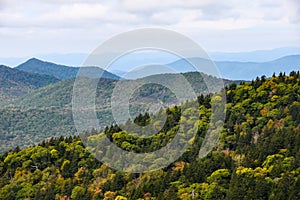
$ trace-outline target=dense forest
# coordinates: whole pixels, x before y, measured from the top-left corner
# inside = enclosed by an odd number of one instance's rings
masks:
[[[73,120],[72,113],[72,102],[73,88],[75,79],[73,78],[47,85],[43,87],[21,96],[15,100],[10,102],[5,101],[6,106],[0,106],[0,116],[1,116],[0,131],[0,153],[4,152],[19,146],[22,148],[35,144],[52,137],[67,136],[73,135],[76,131]],[[144,84],[152,80],[165,80],[171,84],[176,84],[176,80],[183,75],[194,89],[196,94],[207,93],[207,89],[206,84],[215,89],[213,85],[221,79],[198,72],[191,72],[180,74],[162,74],[150,76],[135,80],[122,80],[124,84],[137,83],[144,86],[139,88],[139,91],[135,92],[130,100],[130,104],[133,105],[130,109],[131,115],[135,116],[148,109],[152,102],[160,101],[166,106],[175,104],[177,99],[173,93],[166,87],[156,84]],[[114,122],[111,110],[111,97],[115,84],[119,81],[111,79],[101,78],[98,83],[96,102],[97,115],[101,126],[105,126]],[[226,85],[235,82],[239,83],[240,81],[223,80]],[[86,84],[88,85],[94,81],[98,81],[95,79],[89,79]],[[205,77],[206,85],[204,82]]]
[[[83,141],[78,137],[67,137],[53,138],[37,145],[24,149],[16,148],[0,156],[0,199],[8,200],[21,199],[81,199],[114,199],[119,200],[134,199],[185,199],[279,199],[300,199],[300,72],[292,72],[288,75],[282,74],[268,78],[264,76],[250,82],[226,86],[227,100],[226,106],[227,110],[225,124],[218,142],[214,149],[205,157],[198,160],[198,153],[207,129],[211,112],[211,95],[199,95],[198,100],[201,117],[197,122],[197,134],[193,139],[189,148],[180,158],[165,168],[146,173],[128,173],[112,169],[98,161],[84,146]],[[140,139],[133,135],[123,131],[116,125],[106,128],[103,133],[89,133],[90,141],[104,134],[113,142],[121,148],[127,151],[140,152],[152,151],[165,145],[173,138],[180,119],[180,105],[163,110],[167,115],[167,120],[162,130],[155,135],[149,138]],[[144,125],[148,123],[150,115],[146,113],[137,116],[133,123]],[[160,162],[158,157],[152,164]]]

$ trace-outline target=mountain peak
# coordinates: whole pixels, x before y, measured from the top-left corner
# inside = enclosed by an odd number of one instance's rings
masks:
[[[78,72],[80,68],[78,67],[67,66],[53,63],[40,60],[36,58],[32,58],[23,63],[15,68],[24,71],[42,74],[45,74],[54,76],[59,79],[63,80],[76,77]],[[99,70],[104,73],[103,74],[102,76],[103,78],[107,78],[117,80],[121,78],[116,75],[106,71],[98,67],[85,67],[82,69],[86,69],[87,73],[87,76],[93,78],[98,78],[94,75],[100,74],[95,70]]]
[[[51,66],[56,65],[56,64],[44,61],[34,57],[29,59],[15,68],[23,70],[22,68],[27,68],[29,66],[32,68],[39,68],[47,66]],[[24,71],[26,71],[25,69]],[[32,70],[31,72],[33,72]]]
[[[27,61],[42,61],[34,57],[32,58],[31,58]]]
[[[31,63],[29,64],[36,63],[34,64],[43,63],[48,63],[46,62],[41,60],[34,57],[29,59],[24,63]]]

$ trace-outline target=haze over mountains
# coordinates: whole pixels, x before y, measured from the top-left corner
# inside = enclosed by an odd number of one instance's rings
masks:
[[[266,62],[247,62],[225,61],[216,61],[215,64],[220,72],[221,77],[233,80],[251,80],[255,77],[265,75],[268,77],[275,73],[284,72],[288,73],[291,71],[296,70],[296,71],[300,69],[300,55],[292,55],[286,56],[272,61]],[[192,65],[185,60],[182,59],[169,64],[167,64],[179,72],[192,71],[193,69]],[[204,59],[198,58],[190,58],[193,62],[200,66],[204,65],[208,65],[209,61]],[[208,71],[203,73],[208,73],[209,69],[207,68]]]
[[[17,97],[29,92],[31,90],[57,82],[60,80],[64,80],[76,77],[77,74],[80,68],[67,66],[44,61],[34,58],[32,58],[14,68],[12,68],[1,66],[1,78],[2,88],[1,86],[2,95],[1,99],[14,99]],[[252,80],[254,77],[263,75],[270,76],[274,73],[284,72],[288,73],[293,70],[298,71],[300,68],[300,55],[291,55],[267,62],[248,62],[226,61],[216,61],[215,63],[222,77],[231,80]],[[84,67],[87,77],[98,78],[97,75],[103,73],[101,77],[110,79],[119,80],[122,75],[127,72],[121,69],[117,71],[118,75],[104,70],[98,67]],[[170,67],[178,73],[183,73],[195,71],[194,67],[185,60],[181,59],[166,65]],[[203,66],[203,69],[207,69],[209,70],[203,72],[210,75],[209,69],[205,68],[205,67],[209,61],[201,58],[188,58],[198,65]],[[135,77],[139,79],[143,77]],[[282,49],[277,51],[282,52]],[[151,76],[151,69],[149,72]],[[156,69],[155,73],[158,73]]]
[[[10,68],[5,66],[1,66],[1,94],[2,106],[4,100],[8,101],[19,97],[33,90],[46,85],[57,82],[60,80],[64,80],[76,77],[77,74],[80,68],[67,66],[44,61],[34,58],[32,58],[14,68]],[[300,55],[291,55],[267,62],[247,62],[225,61],[216,61],[215,63],[220,71],[221,77],[231,80],[251,80],[255,77],[265,75],[270,77],[274,73],[284,72],[288,73],[293,70],[298,71],[300,68]],[[97,67],[84,67],[87,77],[98,78],[97,75],[103,73],[101,77],[115,80],[119,80],[126,72],[119,70],[118,72],[120,76]],[[184,73],[192,71],[195,71],[194,67],[185,60],[181,59],[166,65],[169,66],[179,73]],[[209,60],[198,58],[190,58],[193,62],[205,67]],[[209,69],[208,70],[203,72],[210,75]],[[151,69],[149,74],[151,76]]]
[[[76,133],[72,115],[72,98],[75,72],[78,68],[59,65],[34,59],[33,58],[16,68],[1,67],[1,87],[1,96],[6,98],[1,100],[2,106],[0,110],[1,119],[0,128],[0,151],[4,151],[18,146],[23,147],[37,143],[48,138],[62,135],[67,136]],[[139,113],[147,111],[154,103],[164,106],[168,106],[179,103],[176,99],[175,95],[167,88],[163,86],[155,84],[147,84],[132,95],[130,102],[132,106],[130,112],[133,117]],[[196,94],[208,94],[206,84],[213,85],[221,79],[196,72],[190,72],[182,74],[160,74],[135,80],[120,80],[122,84],[142,84],[149,82],[148,79],[155,80],[163,80],[171,85],[177,82],[176,80],[183,75],[194,89]],[[98,83],[96,102],[97,115],[101,126],[113,123],[113,119],[111,111],[111,95],[115,85],[118,81],[119,77],[108,72],[103,73],[112,78],[102,78]],[[14,95],[5,90],[5,83],[11,91],[22,91]],[[92,73],[86,84],[91,85],[95,80]],[[233,81],[224,80],[226,85]],[[206,77],[207,82],[205,84],[202,77]],[[11,83],[19,83],[14,85]],[[102,70],[98,67],[97,70]],[[22,70],[28,70],[29,72]],[[40,73],[46,73],[47,75]]]
[[[30,59],[24,63],[16,67],[16,69],[22,70],[24,71],[37,73],[51,75],[62,80],[63,80],[76,77],[77,74],[80,68],[81,67],[71,67],[63,65],[60,65],[49,62],[42,61],[38,59],[34,58]],[[85,67],[87,74],[85,74],[89,77],[93,78],[97,78],[98,77],[94,75],[96,74],[102,74],[102,77],[105,78],[114,79],[118,80],[120,77],[117,76],[98,67]]]
[[[8,105],[11,101],[21,97],[26,94],[30,94],[36,89],[64,80],[76,77],[79,67],[70,67],[43,61],[33,58],[20,65],[15,68],[11,68],[7,66],[0,65],[0,81],[1,85],[0,90],[0,105]],[[83,73],[86,76],[92,78],[96,78],[96,74],[102,74],[102,77],[115,80],[118,80],[120,77],[97,67],[86,67]]]
[[[300,53],[300,47],[294,46],[296,47],[287,47],[277,48],[269,50],[260,50],[244,52],[213,52],[209,53],[209,56],[215,61],[227,61],[248,62],[267,62],[278,59],[285,56],[294,55],[299,55]]]
[[[286,47],[264,50],[259,50],[243,52],[208,52],[208,54],[212,60],[217,61],[227,61],[250,62],[267,62],[278,59],[278,58],[290,55],[300,55],[300,47],[295,46],[293,47]],[[57,53],[53,53],[49,54],[44,54],[34,55],[30,57],[35,57],[44,60],[55,63],[59,63],[63,65],[77,66],[81,66],[87,58],[89,54],[83,53],[63,53],[65,54]],[[9,66],[16,66],[31,58],[27,56],[28,57],[0,57],[0,63]],[[175,61],[174,56],[169,56],[169,58],[166,54],[156,53],[150,54],[144,54],[140,57],[145,58],[149,56],[154,60],[159,61],[163,63],[169,63]],[[131,66],[140,64],[140,58],[135,56],[136,57],[131,57],[125,62]]]
[[[235,56],[228,56],[228,60],[216,61],[214,62],[220,72],[221,77],[233,80],[252,80],[253,77],[265,75],[270,77],[274,73],[284,72],[288,73],[293,70],[300,70],[300,53],[296,55],[278,56],[271,56],[271,51],[267,51],[263,54],[261,50],[256,53],[254,52],[246,54],[244,56],[252,60],[256,57],[261,57],[265,54],[267,58],[272,58],[276,57],[276,59],[267,61],[255,61],[248,62],[238,60],[247,60],[237,56],[237,60],[231,60]],[[78,67],[70,67],[66,65],[55,64],[50,62],[46,62],[35,58],[33,58],[15,67],[18,69],[25,71],[45,74],[52,75],[60,79],[66,79],[75,77],[79,69]],[[143,61],[143,55],[139,58],[128,58],[123,62],[118,64],[118,66],[107,69],[108,71],[104,72],[102,76],[105,78],[118,79],[135,67],[146,63],[150,60],[146,57]],[[181,59],[179,59],[172,62],[162,64],[173,68],[178,73],[182,73],[196,70],[188,63]],[[95,74],[102,73],[101,69],[92,67],[91,67],[86,70],[91,78]],[[188,58],[201,65],[205,65],[206,60],[199,58]],[[168,58],[164,58],[164,61],[175,59],[174,57],[170,57]],[[282,53],[283,49],[277,49],[277,54]],[[254,54],[253,58],[251,59],[251,54]],[[205,73],[209,73],[209,71],[202,71]],[[132,59],[136,59],[131,64]],[[233,53],[227,55],[235,55]],[[257,54],[261,56],[254,56]],[[290,51],[285,52],[293,52],[289,49]],[[140,76],[135,78],[141,78]],[[240,53],[239,55],[244,55]],[[219,56],[214,57],[218,58]]]
[[[1,105],[6,107],[2,107],[1,112],[2,119],[0,131],[4,133],[0,142],[0,148],[13,148],[14,144],[26,146],[50,137],[56,136],[60,134],[69,135],[75,132],[72,116],[71,105],[74,79],[80,67],[73,67],[47,62],[33,58],[14,68],[10,68],[6,66],[0,66],[1,98]],[[265,75],[270,76],[274,73],[296,71],[300,69],[300,55],[294,55],[285,57],[269,62],[262,63],[252,62],[216,62],[222,75],[231,79],[222,79],[226,84],[241,82],[231,80],[247,80],[255,79],[256,76]],[[197,95],[201,94],[207,94],[205,84],[212,85],[221,79],[198,72],[189,72],[194,70],[186,60],[179,60],[169,64],[177,72],[183,74],[158,74],[134,80],[121,80],[125,83],[136,82],[140,83],[147,82],[147,78],[165,80],[171,84],[177,80],[178,76],[183,75],[191,84]],[[96,78],[95,74],[103,73],[102,78],[98,84],[96,102],[97,115],[101,122],[112,122],[110,99],[115,84],[119,81],[120,77],[112,73],[96,67],[83,67],[87,70],[86,76],[92,78]],[[138,106],[132,107],[131,114],[135,115],[151,107],[152,102],[164,103],[166,107],[178,103],[174,95],[168,88],[158,85],[152,85],[146,85],[140,89],[139,93],[135,93],[131,98],[131,103],[137,103]],[[190,58],[203,65],[209,61],[199,58]],[[208,83],[203,83],[203,77],[207,77]],[[35,135],[34,140],[27,133]],[[7,146],[8,141],[13,146]],[[24,138],[28,138],[25,143]]]

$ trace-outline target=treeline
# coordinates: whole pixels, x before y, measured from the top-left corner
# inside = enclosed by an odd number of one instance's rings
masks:
[[[300,77],[299,72],[291,72],[289,76],[281,73],[268,79],[264,76],[250,82],[226,87],[227,99],[227,109],[225,125],[215,148],[205,157],[198,160],[198,153],[207,129],[211,112],[210,103],[212,96],[198,96],[200,118],[197,123],[198,131],[189,148],[176,162],[160,170],[142,174],[121,172],[110,168],[96,160],[84,146],[79,137],[59,138],[53,138],[38,145],[22,150],[18,148],[6,153],[0,157],[0,199],[107,199],[175,199],[281,199],[300,199]],[[107,127],[104,133],[114,143],[127,151],[146,152],[158,149],[167,144],[175,135],[179,120],[190,120],[180,118],[181,106],[166,109],[167,121],[160,132],[149,138],[140,139],[134,135],[123,131],[117,126]],[[151,116],[149,114],[140,115],[132,122],[141,125],[148,125]],[[99,134],[93,133],[92,139]]]

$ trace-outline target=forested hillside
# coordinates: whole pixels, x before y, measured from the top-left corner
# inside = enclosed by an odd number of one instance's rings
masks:
[[[15,69],[2,65],[0,65],[0,105],[8,104],[8,102],[31,92],[36,89],[59,81],[59,79],[49,75],[38,74],[34,73],[26,72]]]
[[[220,80],[218,78],[201,73],[197,72],[187,72],[189,73],[175,74],[162,74],[154,75],[134,80],[119,80],[121,85],[123,81],[125,84],[138,83],[143,86],[139,88],[141,90],[133,95],[132,100],[142,99],[140,98],[146,97],[152,101],[156,99],[161,99],[166,102],[173,103],[177,100],[174,95],[168,88],[157,84],[144,84],[151,80],[165,80],[168,84],[172,85],[176,84],[176,80],[183,76],[184,76],[189,83],[190,83],[196,94],[208,93],[207,89],[207,85],[209,85],[209,88],[213,88],[215,82]],[[40,89],[29,95],[23,97],[19,99],[14,102],[14,107],[36,108],[59,107],[71,107],[72,99],[73,88],[75,79],[68,79],[55,84],[50,85],[46,87]],[[118,81],[118,80],[102,78],[99,81],[97,91],[98,89],[96,102],[100,103],[103,99],[105,101],[110,98],[112,91],[113,93],[114,86]],[[224,84],[227,85],[231,83],[238,83],[242,81],[236,81],[224,79]],[[204,82],[205,79],[207,83]]]
[[[67,136],[74,135],[75,131],[72,114],[72,99],[74,79],[68,79],[44,87],[34,91],[11,102],[9,107],[5,108],[0,108],[1,121],[0,126],[0,152],[6,151],[17,146],[23,148],[30,145],[38,143],[51,137]],[[164,74],[156,75],[135,80],[121,80],[128,84],[137,83],[143,86],[138,91],[133,94],[130,102],[132,106],[130,110],[132,115],[135,116],[141,112],[145,112],[152,102],[161,102],[166,106],[172,105],[178,103],[174,94],[167,88],[157,84],[144,84],[150,79],[166,80],[168,84],[176,84],[176,80],[182,75],[184,76],[194,89],[196,94],[208,94],[206,84],[212,85],[220,79],[202,73],[194,72],[180,74]],[[111,96],[117,80],[101,78],[98,83],[96,102],[97,113],[100,125],[110,124],[114,123],[111,111]],[[235,81],[224,80],[226,85]],[[86,84],[92,83],[95,79],[90,79]],[[208,81],[204,84],[203,76]]]
[[[238,85],[234,84],[226,87],[227,99],[227,111],[225,125],[216,147],[205,157],[198,160],[198,153],[206,131],[211,113],[210,95],[198,97],[199,107],[201,117],[197,123],[198,131],[191,144],[190,148],[175,162],[163,169],[141,174],[132,174],[114,170],[96,160],[87,150],[79,138],[63,138],[51,139],[36,146],[27,148],[23,150],[17,148],[0,156],[0,199],[10,200],[17,199],[107,199],[115,199],[119,200],[132,199],[164,199],[168,200],[185,199],[273,199],[300,199],[300,72],[291,72],[289,77],[281,73],[268,79],[264,76],[251,82]],[[140,139],[127,132],[120,130],[118,126],[107,127],[104,133],[92,133],[91,139],[100,134],[105,134],[114,143],[127,151],[140,152],[152,151],[165,145],[173,138],[180,119],[180,105],[164,110],[167,114],[167,122],[160,132],[149,138]],[[149,115],[145,114],[137,117],[133,122],[142,125],[148,122]],[[142,162],[149,162],[146,156]],[[160,163],[159,158],[152,164]]]

